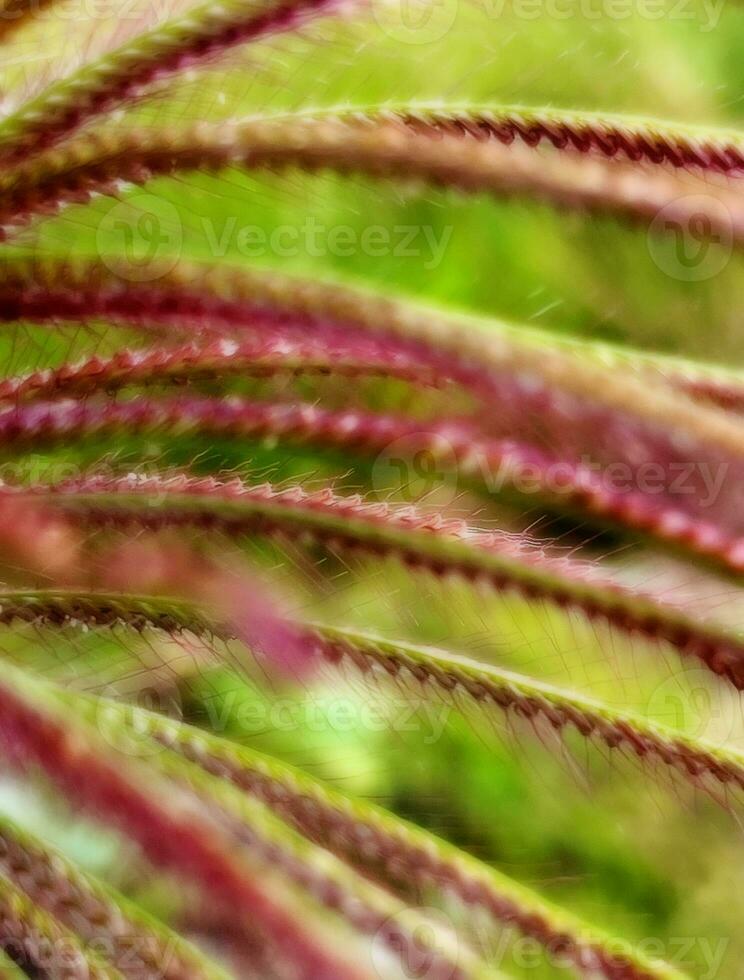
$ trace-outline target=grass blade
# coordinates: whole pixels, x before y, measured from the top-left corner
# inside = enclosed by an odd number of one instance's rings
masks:
[[[55,83],[0,124],[0,162],[7,168],[32,154],[53,145],[88,122],[135,97],[179,72],[194,68],[236,46],[273,33],[294,29],[309,19],[332,9],[332,0],[226,0],[218,5],[207,2],[135,38],[113,52]]]
[[[726,403],[744,404],[744,376],[741,371],[574,337],[533,327],[443,310],[346,282],[303,278],[272,269],[185,261],[153,263],[154,282],[133,284],[127,277],[126,261],[110,255],[104,259],[80,258],[69,260],[10,257],[0,269],[0,321],[29,320],[60,325],[94,319],[106,319],[122,325],[194,338],[194,334],[213,339],[249,332],[265,338],[318,339],[332,345],[352,336],[374,337],[388,345],[392,356],[416,358],[440,378],[450,378],[468,386],[476,384],[475,364],[467,364],[467,355],[495,358],[499,348],[530,352],[533,358],[567,351],[605,372],[605,380],[616,371],[669,386]]]
[[[432,383],[431,374],[401,352],[392,352],[372,338],[351,339],[344,344],[340,342],[332,346],[319,340],[285,337],[239,341],[220,339],[202,345],[190,344],[175,348],[125,349],[107,358],[95,356],[76,364],[65,363],[59,367],[30,372],[24,375],[0,380],[0,401],[16,402],[112,391],[134,385],[169,385],[205,380],[216,381],[232,377],[268,377],[285,374],[294,375],[317,374],[339,377],[380,376]]]
[[[0,213],[0,225],[7,230],[37,214],[52,214],[66,202],[83,203],[93,194],[112,193],[121,181],[143,183],[154,176],[241,166],[249,169],[330,171],[409,181],[415,179],[467,193],[485,192],[500,196],[521,196],[543,200],[560,207],[614,214],[647,224],[662,210],[682,228],[691,227],[691,218],[704,209],[710,225],[710,234],[744,242],[744,209],[736,192],[680,171],[638,171],[638,165],[579,155],[542,156],[526,146],[472,140],[443,133],[435,139],[418,129],[388,120],[358,122],[341,117],[311,118],[300,116],[293,119],[260,120],[228,125],[198,124],[169,131],[145,129],[141,126],[88,135],[13,170],[6,181]]]
[[[659,961],[652,961],[542,899],[536,893],[445,842],[374,805],[348,797],[284,763],[205,732],[134,707],[91,698],[79,698],[81,709],[92,715],[103,711],[131,722],[183,756],[265,802],[305,834],[354,863],[382,869],[387,877],[407,889],[413,883],[425,887],[433,885],[457,897],[465,906],[483,908],[497,921],[511,924],[564,957],[583,974],[596,974],[615,980],[684,980],[679,972]]]
[[[438,935],[426,927],[426,918],[386,891],[355,872],[344,862],[313,843],[274,814],[258,799],[241,793],[230,783],[214,777],[176,751],[164,749],[152,756],[146,718],[145,724],[144,735],[136,736],[154,766],[177,785],[186,785],[237,839],[248,846],[272,867],[278,868],[319,903],[342,917],[356,930],[376,941],[380,940],[406,965],[421,960],[434,978],[445,980],[500,980],[502,974],[494,967],[489,967],[453,935]],[[107,704],[96,702],[98,713],[91,712],[91,720],[100,723],[105,717],[107,734],[114,746],[121,745],[123,751],[132,750],[133,732],[122,725],[118,712],[109,713]],[[79,698],[48,686],[50,692],[75,709],[79,709]]]
[[[76,720],[69,710],[62,712],[31,677],[6,664],[0,684],[0,746],[7,761],[22,772],[34,767],[39,768],[74,806],[123,832],[139,845],[145,856],[159,868],[176,874],[199,889],[206,901],[240,934],[249,922],[260,928],[275,949],[288,959],[303,980],[330,980],[340,977],[356,980],[367,976],[329,948],[326,938],[308,913],[300,911],[291,895],[273,879],[266,868],[261,875],[246,857],[236,856],[231,841],[196,801],[173,791],[164,794],[162,784],[143,767],[113,755],[91,727]]]
[[[84,942],[94,944],[99,951],[105,949],[107,958],[118,967],[124,977],[158,976],[164,980],[229,980],[226,973],[188,942],[140,910],[124,897],[77,868],[60,853],[51,849],[4,816],[0,816],[0,871],[23,890],[36,907],[44,909],[66,927],[75,931]]]
[[[28,895],[5,877],[0,874],[0,932],[2,936],[4,949],[16,953],[21,961],[40,971],[44,975],[52,978],[73,977],[92,980],[123,980],[123,975],[111,964],[107,964],[81,942],[75,933],[65,928],[54,917],[35,905]]]
[[[438,697],[451,702],[461,699],[486,712],[503,712],[527,719],[542,719],[558,731],[573,727],[582,735],[612,748],[623,747],[639,757],[657,760],[688,778],[704,779],[744,789],[744,755],[736,749],[719,746],[650,721],[633,712],[498,667],[445,651],[320,624],[306,624],[306,641],[325,664],[354,671],[372,682],[389,679],[412,688],[422,687],[428,697]],[[108,629],[119,625],[140,631],[151,628],[173,635],[183,631],[199,636],[230,638],[184,602],[160,599],[156,601],[134,596],[111,596],[101,593],[74,594],[44,590],[33,591],[3,590],[0,608],[0,624],[29,623],[42,627],[69,625]]]
[[[532,148],[546,144],[559,151],[594,153],[611,158],[623,158],[631,162],[640,162],[737,175],[744,171],[744,135],[737,130],[700,126],[620,114],[515,105],[482,105],[415,102],[411,104],[386,104],[383,109],[307,111],[306,115],[316,118],[347,118],[373,127],[379,119],[399,121],[413,130],[431,135],[454,135],[482,140],[493,139],[508,145],[518,141]]]

